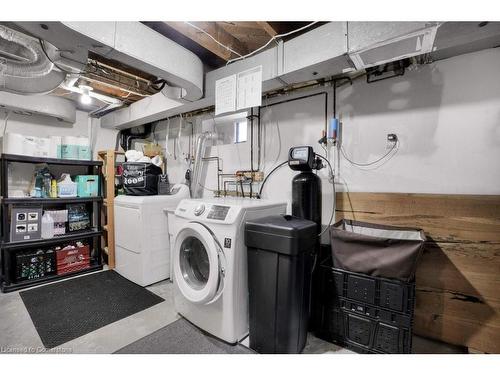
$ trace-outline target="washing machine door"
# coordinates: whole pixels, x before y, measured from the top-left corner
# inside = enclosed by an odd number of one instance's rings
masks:
[[[191,302],[201,304],[210,302],[220,293],[221,285],[223,284],[224,268],[221,258],[221,249],[215,237],[206,227],[199,223],[190,222],[183,226],[178,233],[175,240],[174,251],[174,273],[175,281],[179,289],[185,298]]]

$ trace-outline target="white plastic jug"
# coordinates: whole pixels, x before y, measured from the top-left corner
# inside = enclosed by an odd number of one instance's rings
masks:
[[[42,217],[41,232],[41,237],[44,239],[49,239],[54,237],[54,221],[51,215],[47,212],[45,212]]]

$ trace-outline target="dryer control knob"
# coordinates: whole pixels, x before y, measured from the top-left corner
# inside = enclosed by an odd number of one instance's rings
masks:
[[[194,213],[196,216],[200,216],[205,210],[205,205],[201,204],[202,205],[197,206],[194,211]]]

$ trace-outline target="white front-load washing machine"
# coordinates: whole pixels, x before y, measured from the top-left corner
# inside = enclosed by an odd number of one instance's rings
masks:
[[[135,196],[121,195],[115,198],[114,203],[115,233],[115,271],[130,280],[142,286],[149,285],[171,277],[170,272],[170,248],[168,223],[166,210],[175,208],[180,201],[190,196],[189,188],[185,185],[177,184],[171,189],[172,195]]]
[[[229,343],[236,343],[248,335],[248,299],[247,256],[244,241],[244,225],[246,221],[270,215],[285,214],[287,203],[247,198],[213,198],[211,199],[187,199],[180,202],[175,211],[175,218],[171,230],[173,238],[173,265],[174,301],[177,312],[199,328]]]

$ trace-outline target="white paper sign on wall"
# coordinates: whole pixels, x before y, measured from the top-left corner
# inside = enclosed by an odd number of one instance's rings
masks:
[[[233,75],[217,80],[215,84],[215,115],[228,112],[232,112],[236,110],[236,99],[237,79],[236,75]]]
[[[252,107],[261,106],[262,102],[262,65],[254,68],[217,80],[215,84],[215,116],[227,112],[232,112]]]
[[[242,72],[237,74],[237,110],[253,107],[261,106],[262,102],[262,65]]]

